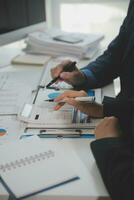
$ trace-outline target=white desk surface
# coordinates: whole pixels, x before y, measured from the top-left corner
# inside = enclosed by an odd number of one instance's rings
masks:
[[[84,164],[85,168],[83,168],[83,165],[82,166],[78,166],[77,171],[80,177],[81,177],[80,180],[65,185],[43,193],[38,194],[37,196],[33,196],[29,198],[25,199],[28,200],[64,200],[62,199],[69,200],[67,199],[73,200],[77,199],[79,200],[83,199],[84,200],[96,200],[100,198],[100,197],[104,199],[109,199],[108,195],[103,183],[100,175],[93,157],[90,148],[90,139],[58,139],[61,142],[65,140],[68,144],[68,148],[70,148],[74,150],[75,151],[82,162],[82,164]],[[8,197],[7,193],[4,189],[0,187],[0,200],[4,200]],[[44,143],[45,142],[50,139],[45,139]],[[54,140],[58,140],[56,139],[51,139],[53,141]],[[57,170],[53,168],[52,170]]]
[[[78,171],[81,177],[80,181],[73,182],[69,184],[51,190],[29,198],[26,200],[64,200],[74,200],[78,199],[83,200],[90,200],[109,199],[109,195],[108,195],[101,178],[94,159],[90,149],[90,144],[91,140],[90,139],[60,139],[60,143],[64,140],[68,143],[68,148],[73,148],[84,165],[85,167],[84,171],[81,166],[78,166]],[[22,43],[18,44],[19,43],[15,43],[15,45],[10,45],[6,47],[1,47],[0,50],[0,58],[2,55],[2,58],[7,56],[8,58],[8,62],[9,62],[11,58],[20,53],[22,47]],[[15,66],[10,65],[0,69],[0,73],[6,71],[23,71],[27,70],[27,71],[31,70],[31,73],[35,73],[38,76],[40,76],[42,69],[41,67]],[[109,85],[103,89],[103,95],[107,95],[112,96],[114,95],[114,91],[113,86]],[[0,185],[0,200],[7,200],[8,198],[8,194],[1,184]],[[80,63],[82,67],[83,66],[89,62],[87,61],[81,61]],[[45,143],[48,139],[44,139]],[[3,53],[2,48],[4,51],[4,56]],[[53,140],[58,140],[56,139],[50,139]],[[54,168],[51,170],[55,170]],[[6,53],[7,50],[7,55]]]

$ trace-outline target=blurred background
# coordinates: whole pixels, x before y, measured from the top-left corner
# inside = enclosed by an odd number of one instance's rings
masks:
[[[104,49],[110,41],[116,36],[119,30],[120,25],[121,25],[124,18],[126,16],[129,2],[129,0],[46,0],[47,21],[49,26],[59,27],[63,30],[71,32],[73,31],[76,32],[82,32],[86,33],[91,32],[97,33],[95,32],[100,32],[104,33],[105,37],[105,39],[103,42]]]

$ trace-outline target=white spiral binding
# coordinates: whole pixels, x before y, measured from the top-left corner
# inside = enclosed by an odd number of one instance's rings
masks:
[[[5,172],[13,170],[17,168],[22,167],[33,164],[34,163],[40,162],[42,160],[48,159],[53,157],[55,156],[54,151],[50,150],[46,151],[48,152],[44,152],[37,154],[27,157],[22,158],[8,163],[0,164],[0,172],[3,171],[1,172]]]

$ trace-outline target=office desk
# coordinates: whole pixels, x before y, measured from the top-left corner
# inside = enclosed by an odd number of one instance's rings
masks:
[[[58,140],[60,142],[67,142],[68,146],[68,148],[72,148],[77,154],[81,161],[82,161],[83,165],[78,167],[78,171],[81,177],[80,181],[78,181],[74,183],[73,182],[69,184],[54,189],[29,198],[26,200],[77,200],[93,200],[102,199],[104,200],[109,198],[108,194],[105,188],[101,178],[90,149],[90,144],[91,140],[89,139],[52,139],[51,138],[52,143],[54,140]],[[10,66],[0,69],[0,73],[6,71],[18,71],[22,72],[25,71],[29,71],[29,70],[38,77],[39,77],[42,71],[42,68],[40,67],[16,66],[8,65]],[[113,85],[110,85],[104,88],[103,89],[103,95],[108,95],[113,96],[114,92]],[[0,185],[0,200],[7,200],[8,198],[8,194],[1,184]],[[18,47],[18,49],[19,50],[14,53],[16,54],[21,51]],[[43,139],[45,143],[46,141],[50,139]],[[81,61],[81,65],[85,62]],[[50,170],[56,170],[54,168]],[[82,166],[86,166],[83,168]]]
[[[78,166],[77,170],[78,174],[79,172],[80,180],[68,184],[54,189],[43,193],[41,193],[36,196],[31,197],[26,199],[27,200],[69,200],[67,199],[74,200],[96,200],[98,199],[109,200],[109,198],[106,190],[102,181],[98,170],[90,149],[90,144],[91,140],[89,139],[65,139],[58,139],[58,141],[61,142],[67,142],[68,146],[68,148],[72,149],[75,151],[82,162],[83,165],[84,163],[85,168],[82,167],[84,166]],[[1,193],[1,194],[1,200],[5,200],[7,196],[7,193],[3,189]],[[47,140],[51,140],[49,139],[44,139],[44,144]],[[57,139],[51,139],[52,142]],[[56,170],[54,168],[50,170]],[[2,196],[3,195],[5,195],[5,199],[4,196],[2,198]],[[27,181],[27,176],[26,179]],[[1,191],[1,186],[0,189]]]

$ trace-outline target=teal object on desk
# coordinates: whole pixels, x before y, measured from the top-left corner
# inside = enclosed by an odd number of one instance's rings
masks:
[[[74,135],[66,135],[68,134],[63,135],[49,134],[38,134],[37,136],[43,139],[47,138],[51,138],[64,139],[70,139],[68,138],[73,139],[71,138],[76,139],[81,139],[79,138],[88,139],[94,139],[95,137],[95,135],[93,134],[84,134],[78,135],[80,134]],[[33,136],[32,134],[26,134],[28,135],[23,135],[19,138],[21,139]]]
[[[88,96],[95,96],[95,91],[90,89],[90,90],[87,91]]]
[[[95,137],[95,135],[93,134],[82,134],[78,135],[80,134],[73,134],[75,135],[71,134],[73,135],[68,134],[70,135],[65,134],[61,135],[60,133],[60,135],[52,134],[38,134],[38,137],[43,138],[50,138],[65,139],[73,139],[71,138],[76,139],[82,139],[80,138],[89,139],[94,139]]]
[[[91,139],[95,139],[95,135],[93,134],[82,134],[80,138]]]
[[[48,98],[50,99],[54,99],[58,97],[61,93],[57,92],[53,92],[53,93],[48,94]]]

